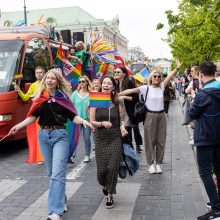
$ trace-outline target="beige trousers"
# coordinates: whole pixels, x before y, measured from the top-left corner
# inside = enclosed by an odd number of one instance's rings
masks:
[[[147,163],[151,165],[155,162],[157,163],[155,164],[161,164],[163,160],[164,154],[165,145],[166,137],[166,122],[165,113],[153,113],[147,112],[144,125],[144,132],[145,150]]]

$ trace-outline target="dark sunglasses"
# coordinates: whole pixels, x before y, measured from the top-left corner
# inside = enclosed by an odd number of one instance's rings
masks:
[[[78,82],[80,83],[85,83],[86,81],[85,80],[81,80],[81,81]]]
[[[154,75],[153,78],[155,78],[156,80],[156,78],[160,79],[162,77],[159,75]]]

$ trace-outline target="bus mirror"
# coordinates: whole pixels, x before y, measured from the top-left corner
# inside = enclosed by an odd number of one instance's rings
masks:
[[[27,93],[30,87],[31,83],[25,83],[24,87],[25,93]]]

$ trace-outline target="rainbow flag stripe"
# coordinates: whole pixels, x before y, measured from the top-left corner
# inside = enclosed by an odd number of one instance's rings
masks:
[[[90,100],[89,105],[90,107],[103,108],[109,108],[110,106],[111,97],[110,99],[110,93],[106,92],[90,92]]]

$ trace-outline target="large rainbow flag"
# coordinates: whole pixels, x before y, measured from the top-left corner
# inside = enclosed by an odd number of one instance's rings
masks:
[[[110,102],[111,98],[110,97],[110,93],[108,92],[90,92],[89,106],[91,107],[102,108],[110,108]]]
[[[40,128],[36,128],[34,124],[30,124],[32,125],[27,126],[27,135],[32,138],[32,142],[29,146],[29,153],[27,161],[27,163],[33,163],[41,161],[43,161],[38,147],[39,143],[37,135],[37,130]],[[67,124],[67,128],[69,135],[70,144],[69,153],[69,158],[71,157],[77,146],[79,137],[79,125],[77,125],[70,121],[69,120]],[[62,106],[72,112],[76,114],[77,114],[77,112],[73,105],[66,95],[64,94],[59,90],[57,90],[54,97],[55,101]],[[32,105],[28,113],[28,116],[32,116],[30,115],[44,102],[50,99],[48,92],[46,91],[47,90],[43,91],[39,99],[33,101]]]
[[[80,63],[78,63],[74,66],[64,57],[62,48],[62,44],[60,44],[59,48],[58,48],[56,57],[54,63],[58,68],[62,69],[63,74],[68,81],[70,81],[71,84],[73,89],[75,89],[77,86],[79,77],[81,76],[82,72],[82,64]]]

